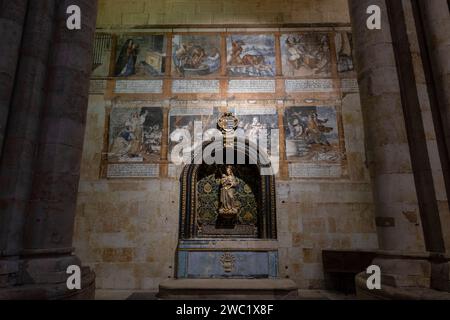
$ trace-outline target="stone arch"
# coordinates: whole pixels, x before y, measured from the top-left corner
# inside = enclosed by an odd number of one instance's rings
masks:
[[[246,160],[244,165],[251,165],[257,167],[259,200],[258,207],[258,239],[277,239],[276,216],[276,201],[275,176],[271,166],[270,158],[264,151],[258,150],[255,144],[249,140],[245,140],[245,143],[234,143],[234,148],[225,148],[222,141],[210,141],[203,143],[200,147],[196,148],[190,164],[184,166],[180,179],[180,220],[179,239],[183,240],[196,238],[196,232],[195,223],[197,215],[196,209],[197,199],[197,186],[199,174],[204,167],[210,165],[204,163],[200,158],[203,154],[203,150],[209,146],[214,146],[216,152],[223,152],[224,164],[235,165],[232,163],[226,163],[226,158],[225,153],[233,150],[236,160],[238,156]]]

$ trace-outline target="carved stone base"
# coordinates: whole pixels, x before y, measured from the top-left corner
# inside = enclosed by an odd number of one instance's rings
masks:
[[[81,290],[68,290],[66,284],[66,283],[38,285],[25,285],[14,287],[0,289],[0,300],[93,300],[95,297],[95,273],[88,269],[83,269]]]
[[[28,259],[13,261],[1,261],[0,266],[4,267],[4,273],[0,272],[1,283],[0,290],[0,300],[89,300],[95,298],[95,273],[87,267],[82,267],[81,282],[81,290],[69,290],[66,283],[69,275],[66,272],[68,265],[82,265],[76,256],[68,255],[58,257],[37,257]]]
[[[179,242],[177,253],[177,279],[184,279],[276,279],[278,276],[278,242],[271,240],[244,240],[240,239],[236,240],[211,239],[197,240],[184,240]]]
[[[297,286],[292,280],[282,279],[189,279],[167,280],[160,284],[158,298],[168,300],[188,300],[197,299],[220,300],[234,299],[237,300],[272,300],[295,299],[298,297],[298,290]]]
[[[16,284],[20,268],[20,260],[16,259],[0,259],[0,289],[5,288],[12,286]]]
[[[411,256],[394,255],[392,256],[381,256],[374,259],[372,264],[379,266],[381,270],[381,290],[369,290],[367,286],[367,280],[369,276],[366,272],[359,273],[355,278],[356,290],[358,299],[373,300],[450,300],[448,266],[448,262],[435,261],[432,257],[428,257],[424,255]],[[440,291],[434,289],[433,282],[440,282]]]
[[[450,293],[447,292],[443,292],[427,288],[415,287],[396,287],[382,282],[381,290],[369,290],[366,284],[367,278],[367,274],[364,272],[357,275],[355,280],[356,282],[356,288],[357,298],[361,300],[450,300]]]

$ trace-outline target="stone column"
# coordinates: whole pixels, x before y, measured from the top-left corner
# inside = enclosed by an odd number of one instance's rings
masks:
[[[19,283],[26,286],[12,288],[0,294],[7,298],[29,296],[43,298],[93,297],[95,276],[87,269],[83,269],[81,291],[69,291],[66,286],[67,275],[66,270],[69,265],[81,266],[79,259],[73,255],[72,243],[76,203],[88,99],[89,82],[92,65],[92,54],[97,8],[97,0],[59,0],[57,1],[46,1],[42,8],[47,4],[53,8],[55,15],[53,21],[54,30],[40,30],[39,34],[49,32],[52,36],[46,69],[47,75],[45,90],[46,95],[42,107],[39,134],[36,142],[38,147],[33,159],[34,163],[32,186],[25,217],[21,255],[23,266]],[[67,15],[66,10],[71,5],[77,5],[81,8],[82,20],[81,30],[68,30],[66,26]],[[23,114],[18,116],[20,125],[26,123],[34,129],[33,114]],[[38,43],[29,49],[37,53],[43,44]],[[31,69],[24,69],[24,77],[30,77]],[[28,16],[37,16],[39,12],[30,12]],[[24,66],[31,62],[25,59]],[[15,155],[20,157],[20,151]]]
[[[48,56],[53,34],[55,0],[41,0],[39,1],[30,1],[28,9],[34,14],[28,14],[24,32],[17,75],[17,80],[12,99],[6,135],[4,143],[3,155],[0,166],[0,207],[0,245],[4,257],[19,256],[22,248],[23,229],[25,214],[31,190],[34,159],[39,132],[40,118],[45,96],[45,85],[46,81]]]
[[[434,113],[435,129],[438,141],[441,164],[444,177],[446,192],[448,201],[450,197],[450,174],[449,170],[450,146],[450,33],[450,3],[446,0],[412,0],[414,10],[416,11],[415,21],[419,30],[421,29],[423,43],[421,47],[425,68],[427,71],[428,90],[431,97],[431,107]],[[437,289],[443,291],[450,291],[450,263],[447,256],[447,260],[441,260],[437,259],[433,265],[434,276],[432,280],[432,286]],[[448,239],[450,231],[446,223],[447,219],[441,210],[442,231],[445,239]],[[447,240],[446,245],[447,255],[450,250]]]
[[[50,252],[54,250],[68,254],[72,252],[72,238],[82,150],[83,146],[88,99],[89,81],[92,65],[92,47],[95,30],[96,14],[96,1],[88,0],[63,0],[56,3],[57,24],[48,66],[47,98],[45,103],[39,140],[39,151],[37,155],[33,184],[33,192],[30,199],[30,206],[25,229],[25,249],[29,252]],[[66,28],[67,7],[74,4],[80,6],[82,14],[82,29],[78,31],[71,31]]]
[[[450,57],[450,10],[448,0],[416,0],[420,9],[426,35],[428,42],[428,49],[432,62],[432,70],[437,93],[437,98],[439,101],[447,148],[447,152],[450,152]]]
[[[365,122],[367,162],[371,174],[375,205],[380,249],[408,252],[424,252],[425,248],[421,228],[410,223],[405,215],[410,212],[419,216],[419,209],[411,163],[410,152],[402,107],[401,95],[385,0],[349,0],[354,41],[356,62],[363,114]],[[382,30],[369,30],[365,24],[369,16],[366,13],[367,9],[371,5],[378,5],[382,11]]]
[[[430,288],[431,280],[431,266],[429,255],[426,251],[420,216],[419,201],[416,190],[410,150],[402,102],[402,96],[387,9],[385,0],[349,0],[355,51],[355,56],[365,129],[367,161],[371,177],[373,192],[380,251],[372,263],[380,267],[382,275],[382,290],[368,291],[366,284],[367,273],[363,272],[355,278],[358,296],[375,298],[395,296],[394,292],[401,287],[415,287]],[[367,8],[372,5],[380,6],[382,15],[381,30],[369,30],[366,24],[368,17]]]
[[[0,0],[0,33],[2,36],[2,43],[0,46],[0,130],[0,155],[2,154],[2,150],[7,121],[15,78],[16,70],[22,38],[23,28],[27,7],[28,0],[17,0],[13,1],[7,0]]]

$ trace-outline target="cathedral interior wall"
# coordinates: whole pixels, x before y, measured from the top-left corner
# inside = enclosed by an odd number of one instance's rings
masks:
[[[74,245],[78,257],[95,271],[97,287],[101,289],[131,289],[156,290],[161,281],[174,276],[178,232],[180,195],[179,170],[167,164],[166,159],[148,162],[159,165],[159,170],[152,177],[120,178],[108,176],[110,163],[105,155],[110,150],[111,116],[117,107],[137,106],[144,107],[149,106],[173,110],[215,106],[222,110],[233,107],[244,109],[259,106],[276,110],[276,122],[282,119],[280,131],[285,131],[290,121],[291,110],[300,111],[294,107],[318,108],[329,105],[336,111],[335,140],[344,156],[332,164],[319,160],[292,160],[282,155],[280,171],[276,179],[279,256],[279,273],[281,277],[293,279],[302,288],[324,288],[325,280],[322,264],[322,249],[378,249],[371,184],[365,161],[364,132],[359,95],[355,89],[343,89],[343,77],[336,72],[335,42],[332,38],[331,56],[333,69],[328,77],[334,85],[330,92],[285,93],[286,77],[279,71],[275,76],[276,84],[275,93],[231,94],[226,92],[229,78],[222,73],[217,78],[221,84],[219,94],[174,94],[164,85],[160,94],[116,93],[114,77],[92,77],[96,84],[105,84],[99,88],[93,89],[90,96],[77,209]],[[194,25],[205,24],[212,28],[231,28],[235,25],[252,25],[256,33],[276,33],[277,37],[289,31],[272,26],[286,24],[317,24],[316,29],[301,29],[306,32],[325,32],[333,35],[349,29],[349,15],[345,0],[309,1],[138,1],[99,1],[98,32],[130,32],[136,25],[140,32],[177,33],[176,25]],[[405,230],[419,228],[410,222],[400,225]],[[171,116],[170,111],[162,132],[167,134]],[[146,29],[142,27],[154,25],[161,29]],[[355,80],[355,74],[349,73],[347,80]],[[273,25],[266,30],[261,25]],[[172,80],[166,75],[163,82]],[[170,29],[164,29],[164,25],[171,25]],[[222,30],[225,38],[228,30]]]

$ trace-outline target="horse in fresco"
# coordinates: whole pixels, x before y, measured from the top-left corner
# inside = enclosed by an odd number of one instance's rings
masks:
[[[248,54],[242,57],[242,63],[243,65],[256,66],[264,66],[265,64],[265,60],[264,56],[260,55],[250,55]]]

